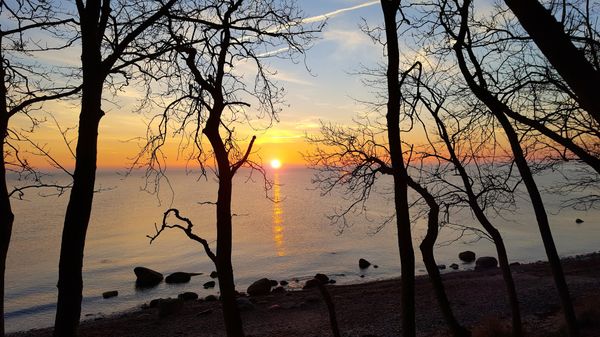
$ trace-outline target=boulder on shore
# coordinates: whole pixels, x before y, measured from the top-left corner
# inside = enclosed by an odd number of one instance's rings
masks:
[[[177,298],[178,299],[166,298],[168,299],[163,299],[158,302],[158,313],[159,317],[165,317],[176,313],[182,310],[183,306],[183,299]]]
[[[318,280],[314,278],[306,281],[304,287],[303,285],[303,289],[308,289],[317,287],[317,286],[322,283]]]
[[[194,292],[185,292],[178,295],[178,298],[185,301],[196,300],[199,298],[198,294]]]
[[[134,272],[136,276],[136,286],[143,287],[151,287],[156,285],[160,283],[163,279],[163,275],[156,271],[143,267],[135,267]]]
[[[578,224],[580,224],[584,222],[585,221],[579,218],[578,218],[574,221]]]
[[[256,296],[267,295],[270,293],[271,289],[271,281],[267,278],[263,278],[256,281],[250,285],[247,289],[247,291],[248,295],[252,296]]]
[[[317,273],[314,277],[314,279],[318,280],[321,284],[327,284],[329,281],[329,277],[326,275],[321,273]]]
[[[460,253],[459,254],[458,256],[461,261],[469,263],[474,262],[476,259],[476,255],[474,252],[470,251],[464,251]]]
[[[360,258],[359,261],[359,267],[360,269],[364,269],[368,268],[371,264],[370,262],[363,258]]]
[[[477,259],[475,269],[478,270],[482,270],[495,268],[498,266],[498,262],[496,258],[488,256],[484,256]]]
[[[455,263],[452,263],[449,267],[454,270],[455,270],[459,269],[459,265]]]

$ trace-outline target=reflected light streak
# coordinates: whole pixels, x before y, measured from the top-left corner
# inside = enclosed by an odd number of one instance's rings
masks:
[[[286,256],[284,235],[283,216],[283,210],[281,206],[281,195],[279,177],[279,172],[275,170],[274,174],[273,197],[273,227],[272,225],[273,240],[275,244],[275,249],[278,256]]]

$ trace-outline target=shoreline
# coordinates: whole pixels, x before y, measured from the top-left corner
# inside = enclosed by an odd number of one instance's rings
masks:
[[[181,311],[165,317],[159,317],[158,308],[135,309],[81,321],[80,336],[225,336],[219,301],[194,300],[185,302]],[[247,298],[250,305],[241,313],[246,333],[253,337],[298,336],[331,336],[325,305],[317,289],[309,289]],[[353,284],[327,286],[336,306],[341,333],[345,336],[393,336],[398,334],[400,327],[400,283],[398,278]],[[501,329],[510,323],[510,312],[503,291],[501,272],[497,269],[478,271],[455,271],[443,273],[442,277],[455,314],[461,323],[474,329]],[[555,333],[561,329],[560,310],[548,263],[540,261],[512,266],[521,305],[525,330],[529,332],[528,336],[547,336]],[[600,321],[600,309],[595,309],[600,298],[600,251],[561,259],[579,317],[589,320],[588,316],[593,315],[592,323]],[[416,277],[417,320],[418,336],[445,336],[446,327],[438,307],[427,274]],[[6,336],[19,337],[33,337],[52,336],[52,327],[11,333]],[[582,336],[600,336],[600,324],[592,324],[590,335],[584,328]]]

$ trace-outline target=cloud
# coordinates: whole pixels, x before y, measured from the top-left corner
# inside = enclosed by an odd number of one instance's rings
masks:
[[[360,47],[366,46],[370,46],[371,42],[367,35],[359,31],[352,31],[337,29],[335,30],[328,30],[324,32],[324,39],[326,40],[335,42],[337,44],[344,50],[350,51]]]

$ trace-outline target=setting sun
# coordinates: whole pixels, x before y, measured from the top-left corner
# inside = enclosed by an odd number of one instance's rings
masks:
[[[277,169],[281,168],[282,164],[280,160],[276,159],[273,159],[270,164],[273,169]]]

